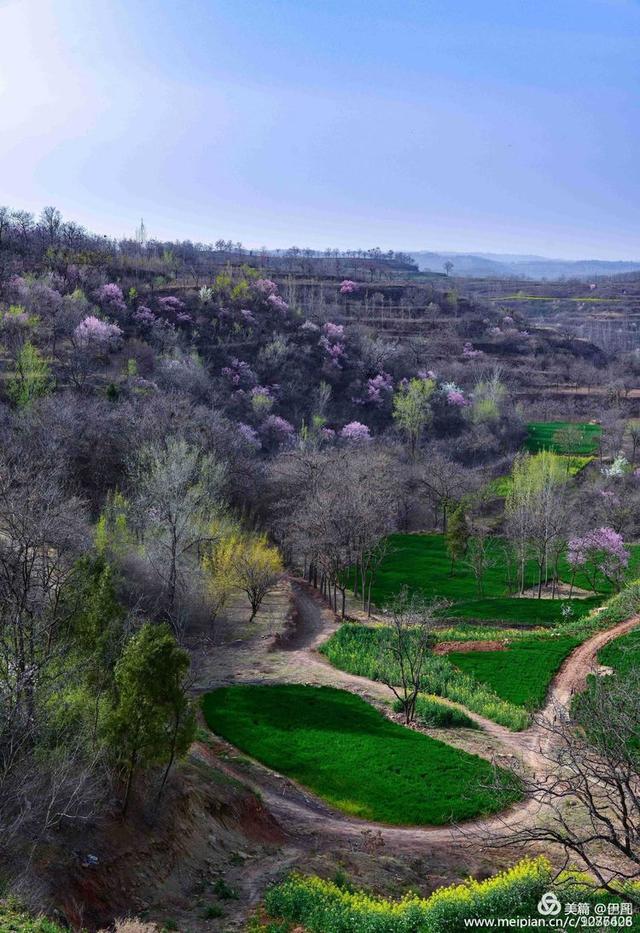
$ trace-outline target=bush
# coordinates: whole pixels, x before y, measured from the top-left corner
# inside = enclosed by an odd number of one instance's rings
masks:
[[[64,933],[63,927],[43,917],[32,918],[22,911],[17,904],[9,900],[0,902],[0,931],[11,931],[11,933]]]
[[[461,710],[446,704],[434,697],[420,694],[416,702],[416,720],[428,728],[465,728],[478,729],[477,723]],[[395,712],[402,712],[403,708],[401,701],[395,700],[393,707]]]
[[[617,624],[640,612],[640,579],[632,582],[608,601],[602,610],[593,614],[589,618],[592,624],[597,623],[595,628],[606,628]]]

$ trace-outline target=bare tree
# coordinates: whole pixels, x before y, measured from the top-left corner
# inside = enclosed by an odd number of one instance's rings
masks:
[[[474,484],[473,474],[441,453],[435,453],[425,457],[418,465],[417,475],[419,486],[425,491],[433,509],[434,524],[437,528],[440,523],[442,530],[446,532],[448,515],[452,505],[458,503]]]
[[[65,493],[53,464],[25,451],[4,451],[0,457],[0,817],[5,843],[16,834],[36,845],[63,820],[87,818],[106,783],[99,774],[102,758],[100,751],[87,751],[89,746],[74,720],[57,720],[56,702],[72,677],[80,681],[82,676],[69,646],[68,625],[72,610],[65,594],[76,578],[77,558],[89,544],[81,502]]]
[[[640,447],[640,423],[636,420],[628,421],[627,433],[631,446],[630,462],[632,466],[635,466],[637,454]]]
[[[466,554],[466,562],[473,574],[476,585],[476,595],[481,600],[484,596],[484,581],[487,570],[495,566],[497,561],[495,554],[490,550],[489,545],[490,538],[487,529],[478,527],[474,531],[470,539]]]
[[[439,612],[446,606],[442,601],[427,602],[416,595],[410,595],[404,588],[388,608],[390,619],[390,628],[388,638],[382,643],[382,654],[387,663],[383,665],[387,675],[382,679],[399,701],[407,724],[414,720],[417,696],[423,687],[423,678],[426,661],[435,643],[434,630],[436,626]]]
[[[37,690],[47,670],[54,662],[55,637],[63,619],[60,597],[64,586],[74,572],[74,562],[86,542],[81,503],[64,495],[54,476],[17,454],[0,457],[0,689],[3,715],[19,724],[34,721]]]
[[[519,566],[519,591],[524,592],[527,582],[527,563],[530,558],[536,562],[538,573],[538,597],[541,597],[543,584],[547,583],[551,573],[555,578],[557,560],[568,525],[568,503],[566,491],[566,472],[559,457],[545,451],[535,457],[520,455],[516,458],[512,472],[512,478],[505,506],[507,536],[514,546]]]
[[[389,456],[379,451],[351,449],[327,451],[301,451],[280,461],[275,477],[278,499],[276,524],[283,551],[290,550],[301,563],[310,582],[318,585],[338,612],[338,593],[341,594],[341,615],[345,613],[346,591],[351,578],[354,595],[361,595],[363,608],[370,603],[372,582],[383,555],[380,544],[393,527],[393,498],[390,492],[394,482],[392,464]]]
[[[177,600],[184,583],[184,574],[189,561],[210,538],[210,520],[219,506],[220,492],[225,472],[224,467],[211,456],[181,439],[173,437],[142,449],[131,469],[134,497],[134,513],[150,565],[162,583],[165,601],[164,610],[170,621],[175,625]]]
[[[52,206],[47,206],[42,211],[40,219],[40,224],[46,234],[48,245],[53,246],[58,238],[62,223],[62,216],[59,210]]]
[[[640,881],[640,727],[637,719],[640,706],[640,669],[631,667],[625,674],[591,678],[588,689],[575,700],[573,722],[565,709],[559,708],[539,721],[543,734],[540,750],[548,765],[540,773],[523,775],[525,792],[540,805],[538,819],[499,840],[498,844],[551,842],[564,852],[567,865],[577,862],[591,874],[599,886],[618,896],[623,882],[625,898],[640,906],[640,892],[630,883]]]

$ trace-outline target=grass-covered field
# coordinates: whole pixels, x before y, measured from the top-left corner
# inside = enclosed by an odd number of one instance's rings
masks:
[[[602,601],[599,597],[592,597],[572,600],[570,604],[565,600],[559,600],[528,598],[498,597],[486,599],[466,601],[455,605],[448,609],[446,615],[451,618],[488,622],[516,627],[523,626],[537,626],[552,627],[563,621],[562,608],[571,605],[571,619],[575,620],[586,615]]]
[[[593,456],[569,456],[561,454],[559,456],[565,466],[567,479],[575,478],[587,465],[593,461]],[[497,477],[488,484],[488,489],[494,496],[506,499],[511,490],[512,482],[511,473]]]
[[[518,640],[502,651],[490,651],[455,652],[446,656],[453,665],[489,687],[502,699],[527,709],[537,709],[544,704],[550,682],[564,660],[573,649],[580,643],[580,639],[559,637],[542,639],[531,638]]]
[[[473,600],[478,596],[472,571],[461,562],[457,564],[452,575],[450,558],[447,552],[444,536],[440,534],[399,534],[391,534],[388,539],[389,552],[380,567],[372,588],[372,600],[377,607],[385,607],[404,586],[427,597],[443,597],[456,602]],[[494,541],[491,546],[491,555],[496,565],[488,569],[484,583],[485,597],[506,596],[504,550],[500,542]]]
[[[640,628],[609,643],[598,654],[598,662],[612,668],[616,671],[623,674],[632,668],[640,668]]]
[[[462,705],[515,731],[525,728],[529,724],[530,716],[527,710],[499,697],[496,692],[466,673],[456,670],[446,656],[433,655],[428,660],[423,673],[422,689],[424,693],[445,697]],[[358,624],[345,624],[321,647],[321,651],[333,665],[343,670],[378,681],[400,683],[399,667],[386,648],[390,630],[384,626],[369,627]]]
[[[443,534],[406,534],[399,533],[388,536],[389,552],[380,566],[372,587],[372,602],[383,609],[404,586],[426,598],[445,598],[454,603],[446,613],[451,617],[492,621],[506,621],[511,624],[528,625],[548,625],[560,621],[563,603],[559,600],[539,600],[535,598],[513,598],[508,594],[505,546],[501,539],[492,539],[488,548],[493,564],[487,571],[484,581],[484,597],[478,600],[476,582],[469,566],[462,561],[457,562],[451,574],[451,564]],[[573,600],[572,607],[575,619],[591,610],[596,602],[592,600]],[[630,574],[634,574],[640,565],[640,546],[631,546]],[[574,582],[577,587],[588,588],[588,581],[578,573]],[[570,580],[571,574],[568,566],[561,564],[560,570],[562,579]],[[529,573],[530,584],[535,584],[536,572],[532,564]]]
[[[586,457],[593,455],[597,450],[601,429],[601,425],[588,423],[574,423],[561,421],[553,422],[532,422],[527,425],[528,434],[525,444],[526,448],[532,453],[536,453],[546,449],[561,454],[574,454]],[[556,435],[558,431],[564,431],[572,428],[578,428],[583,435],[582,442],[571,451],[565,449],[558,444]]]
[[[332,805],[354,816],[391,824],[438,825],[498,811],[520,797],[521,791],[514,776],[502,771],[503,792],[488,788],[494,773],[490,763],[388,720],[358,696],[334,688],[293,685],[259,686],[237,685],[216,690],[203,698],[203,712],[211,730],[269,767],[296,780]]]
[[[420,694],[417,699],[416,706],[416,720],[421,724],[430,728],[450,729],[455,728],[468,728],[475,729],[479,728],[475,721],[470,718],[466,713],[436,697]],[[400,701],[395,701],[393,707],[396,712],[402,712],[402,705]]]

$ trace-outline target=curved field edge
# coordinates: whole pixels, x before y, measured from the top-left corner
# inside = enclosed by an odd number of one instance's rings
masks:
[[[433,655],[428,660],[422,691],[446,698],[463,706],[514,731],[522,730],[530,724],[529,712],[500,698],[497,694],[467,674],[457,671],[445,657]],[[378,681],[400,683],[400,674],[386,662],[382,646],[388,631],[384,626],[370,627],[347,622],[318,649],[334,667],[344,671]]]
[[[507,636],[509,643],[507,649],[499,652],[473,652],[466,655],[431,656],[425,672],[424,692],[444,697],[513,731],[524,730],[530,723],[533,709],[540,708],[547,699],[552,681],[573,650],[597,632],[610,628],[636,614],[640,609],[640,581],[636,581],[610,599],[603,608],[593,611],[589,615],[551,630],[523,633],[513,629],[493,634]],[[386,660],[382,646],[388,630],[383,625],[369,626],[358,623],[345,623],[318,650],[338,669],[374,680],[399,683],[399,675]],[[462,634],[450,629],[439,634],[442,639]],[[473,629],[474,636],[486,638],[489,634],[486,629]],[[448,658],[452,658],[467,670],[458,670]],[[484,682],[476,675],[484,673],[488,680]],[[522,703],[512,702],[515,697]]]
[[[528,638],[510,643],[504,650],[488,651],[453,652],[447,655],[447,659],[456,668],[487,687],[503,700],[528,710],[538,709],[544,704],[551,681],[565,660],[580,643],[582,639],[564,637],[560,634],[557,638],[547,639]]]
[[[593,883],[587,876],[565,871],[558,877],[545,857],[524,859],[509,869],[480,882],[473,879],[439,889],[425,899],[410,893],[397,900],[377,896],[317,877],[294,874],[269,890],[263,900],[268,919],[303,927],[310,933],[324,933],[337,929],[344,933],[430,933],[453,933],[465,929],[468,919],[540,917],[537,906],[544,892],[555,891],[562,903],[608,903],[625,898],[622,886],[619,898],[585,886]],[[256,933],[270,928],[256,920],[250,928]],[[293,926],[282,926],[280,930],[293,930]]]
[[[335,808],[357,818],[401,826],[439,826],[497,812],[523,798],[519,780],[508,771],[494,768],[489,762],[393,722],[356,695],[330,687],[287,685],[238,685],[220,688],[203,696],[203,714],[212,731],[269,768],[290,777]]]

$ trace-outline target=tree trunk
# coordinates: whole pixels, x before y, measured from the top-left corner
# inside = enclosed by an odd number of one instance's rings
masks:
[[[162,779],[158,792],[156,800],[159,803],[169,774],[175,758],[175,754],[178,730],[179,728],[180,719],[179,715],[176,715],[172,739],[171,750],[169,760]]]
[[[175,529],[172,529],[171,554],[171,562],[167,590],[167,598],[169,614],[173,614],[177,584],[177,545]]]
[[[137,752],[134,752],[132,756],[128,776],[124,800],[123,799],[122,818],[125,820],[128,810],[134,774],[137,762]]]

